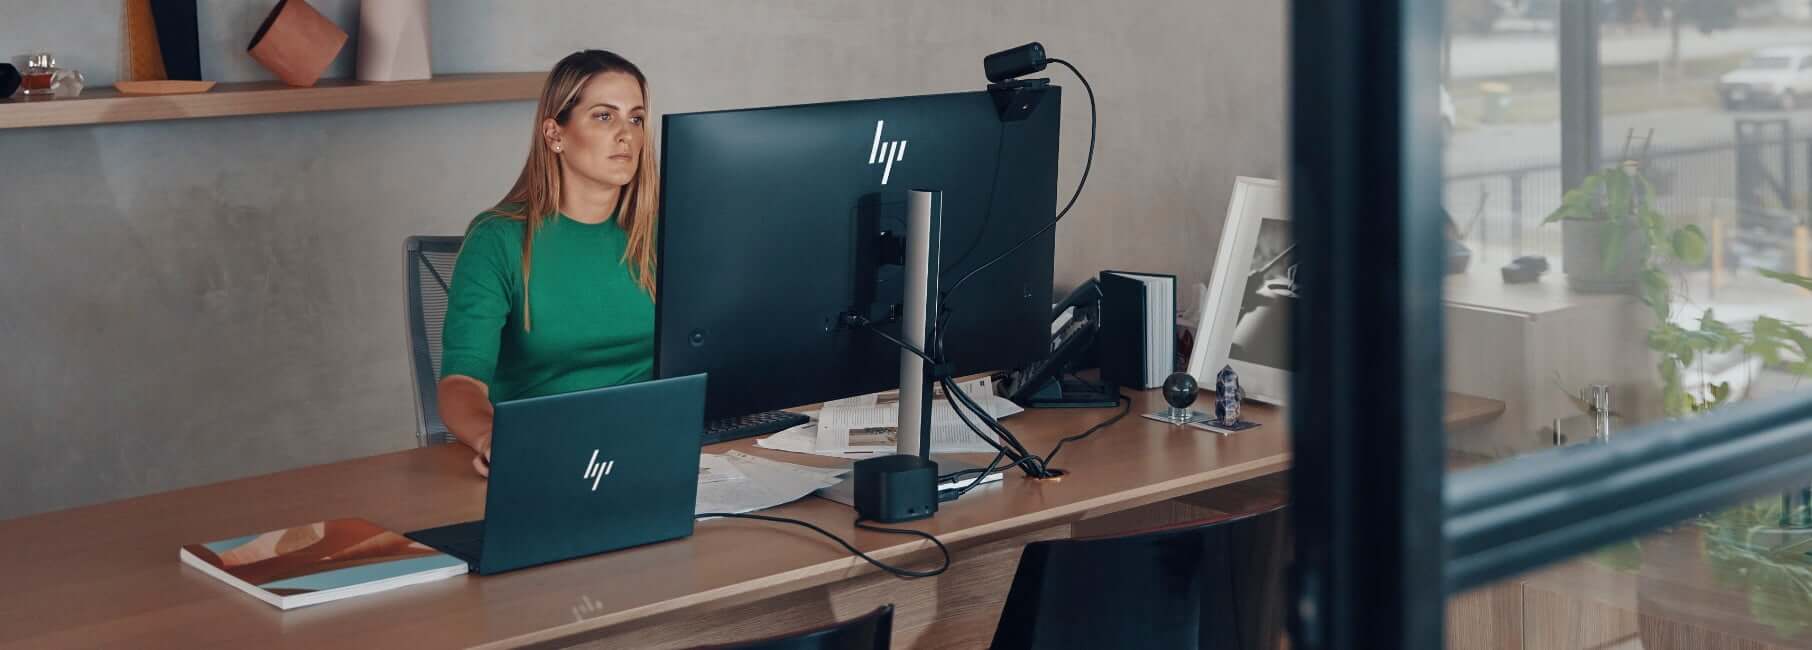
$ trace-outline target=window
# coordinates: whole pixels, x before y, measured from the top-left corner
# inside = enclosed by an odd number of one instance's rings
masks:
[[[1806,647],[1812,643],[1812,310],[1812,163],[1802,109],[1791,94],[1752,90],[1753,71],[1792,68],[1797,57],[1764,52],[1805,39],[1804,3],[1751,3],[1724,13],[1663,0],[1502,3],[1489,0],[1380,0],[1361,9],[1302,2],[1293,5],[1291,201],[1305,290],[1294,329],[1294,488],[1299,598],[1294,642],[1305,648],[1566,647]],[[1444,138],[1434,115],[1448,112],[1442,90],[1452,97],[1453,131]],[[1456,403],[1475,413],[1455,419]]]

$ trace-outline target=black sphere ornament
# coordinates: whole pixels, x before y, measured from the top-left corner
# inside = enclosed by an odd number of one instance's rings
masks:
[[[1166,401],[1173,407],[1179,409],[1186,409],[1194,403],[1198,395],[1198,384],[1193,376],[1184,372],[1177,372],[1170,375],[1163,384],[1163,394]]]
[[[0,63],[0,99],[10,98],[20,85],[22,78],[17,69],[11,63]]]

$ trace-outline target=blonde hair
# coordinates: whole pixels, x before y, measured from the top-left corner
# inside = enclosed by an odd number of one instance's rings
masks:
[[[560,207],[562,159],[546,143],[542,125],[550,118],[561,124],[567,123],[586,83],[597,75],[622,72],[636,78],[647,105],[647,80],[638,67],[615,53],[599,50],[583,50],[569,55],[558,62],[550,72],[539,99],[528,158],[515,184],[493,211],[499,215],[526,222],[522,254],[522,279],[523,325],[526,332],[530,327],[528,287],[532,268],[533,241],[539,229],[555,218]],[[622,262],[629,267],[637,283],[653,299],[655,292],[655,237],[659,203],[659,186],[653,139],[644,135],[637,174],[619,195],[615,213],[618,224],[628,235]]]

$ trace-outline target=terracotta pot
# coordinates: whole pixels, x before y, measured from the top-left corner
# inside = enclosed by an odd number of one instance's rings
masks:
[[[356,72],[358,80],[380,82],[431,79],[429,31],[429,9],[427,0],[361,0]]]
[[[281,0],[272,10],[248,46],[248,53],[288,85],[305,87],[314,85],[348,40],[346,33],[303,0]]]

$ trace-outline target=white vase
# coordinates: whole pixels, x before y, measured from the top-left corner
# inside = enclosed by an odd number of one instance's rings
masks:
[[[429,16],[428,0],[361,0],[356,75],[360,81],[390,81],[431,79]]]

